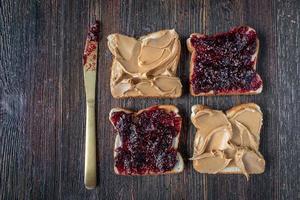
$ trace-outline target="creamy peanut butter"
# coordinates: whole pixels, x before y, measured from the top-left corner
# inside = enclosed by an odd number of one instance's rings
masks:
[[[180,43],[178,35],[174,30],[164,30],[141,37],[137,40],[134,38],[119,34],[112,34],[108,36],[108,46],[114,57],[111,73],[111,80],[110,84],[112,96],[116,98],[129,97],[177,97],[181,96],[182,90],[182,86],[180,80],[176,75],[177,67],[180,55]]]
[[[226,112],[226,114],[221,111],[211,109],[201,105],[193,106],[191,119],[193,124],[197,129],[194,142],[194,154],[192,158],[194,169],[202,173],[243,173],[248,178],[250,174],[256,174],[263,173],[265,168],[265,160],[258,150],[259,148],[260,136],[260,132],[262,124],[262,113],[257,105],[249,103],[251,104],[244,104],[234,107]]]

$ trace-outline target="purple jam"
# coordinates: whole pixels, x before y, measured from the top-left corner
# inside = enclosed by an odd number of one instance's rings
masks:
[[[157,107],[152,107],[151,109],[144,111],[138,115],[128,114],[124,112],[116,112],[112,115],[111,119],[120,137],[122,145],[116,149],[117,155],[115,158],[115,166],[118,170],[120,174],[131,175],[141,175],[151,173],[162,173],[173,169],[177,162],[177,149],[173,148],[172,145],[174,138],[180,133],[181,123],[181,117],[177,116],[174,112],[167,112],[164,110]]]
[[[83,64],[84,66],[87,62],[88,57],[92,52],[96,51],[97,47],[94,43],[88,42],[89,41],[99,42],[98,41],[99,39],[100,23],[97,19],[90,27],[88,33],[87,40],[87,46],[84,52],[83,57]],[[93,58],[96,59],[96,58],[97,57]]]
[[[98,42],[99,40],[100,25],[100,21],[96,20],[90,27],[89,31],[88,32],[88,38],[91,40],[89,41],[94,41]]]
[[[239,27],[231,30],[231,31],[211,36],[204,36],[198,37],[194,34],[191,38],[191,45],[195,48],[196,54],[193,61],[195,66],[190,81],[193,90],[195,94],[204,93],[211,91],[215,94],[222,93],[230,93],[234,92],[243,93],[258,89],[263,84],[261,79],[254,69],[254,61],[251,61],[251,58],[255,53],[257,45],[257,36],[255,30],[249,30],[249,27]]]

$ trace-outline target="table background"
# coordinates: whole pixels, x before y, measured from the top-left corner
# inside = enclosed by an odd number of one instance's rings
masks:
[[[72,1],[50,0],[46,1],[38,0],[0,0],[0,153],[0,199],[143,199],[300,199],[300,153],[299,81],[300,45],[300,0],[280,0],[222,1],[217,0],[193,1],[149,1],[121,1],[117,0],[109,1],[76,0]],[[254,102],[260,105],[264,114],[264,124],[262,129],[260,149],[267,162],[265,174],[250,177],[249,183],[242,175],[205,175],[196,173],[187,159],[184,173],[154,177],[124,177],[116,176],[113,171],[113,145],[115,136],[108,120],[108,114],[111,108],[118,106],[133,109],[139,109],[155,104],[174,104],[178,106],[184,119],[182,134],[180,141],[180,150],[185,158],[191,157],[195,130],[189,118],[191,106],[198,103],[225,110],[237,104],[247,102]],[[240,24],[250,25],[257,30],[261,43],[258,66],[258,71],[264,80],[264,89],[262,94],[254,96],[206,97],[193,97],[188,94],[189,55],[185,42],[191,32],[211,34],[223,31]],[[177,99],[134,99],[116,100],[111,97],[109,86],[110,69],[112,58],[106,44],[108,34],[116,32],[136,36],[166,28],[175,28],[181,38],[182,49],[178,72],[184,86],[184,95]],[[81,60],[88,26],[91,21],[97,17],[102,21],[97,91],[97,137],[98,187],[91,191],[86,190],[83,183],[84,159],[85,101]]]

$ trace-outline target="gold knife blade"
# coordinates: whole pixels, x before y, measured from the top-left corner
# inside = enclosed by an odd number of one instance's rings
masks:
[[[84,81],[86,97],[86,127],[85,150],[85,163],[84,182],[87,189],[91,189],[95,188],[97,183],[96,178],[96,136],[95,103],[96,81],[97,61],[98,53],[99,27],[99,21],[95,21],[95,23],[91,25],[87,37],[83,57],[83,61]]]

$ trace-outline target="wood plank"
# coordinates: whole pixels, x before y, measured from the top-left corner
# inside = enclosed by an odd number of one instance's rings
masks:
[[[277,94],[278,96],[276,99],[278,104],[277,113],[277,122],[276,127],[278,130],[279,147],[277,153],[279,164],[278,168],[279,174],[278,180],[280,184],[278,191],[279,199],[300,199],[300,188],[299,190],[300,180],[299,172],[300,166],[300,155],[299,157],[300,147],[299,143],[300,137],[299,133],[300,123],[300,116],[299,112],[300,108],[300,80],[299,82],[300,72],[299,58],[300,52],[299,48],[300,46],[300,1],[277,1],[276,22],[276,36],[277,62],[278,66],[277,70],[278,76]]]

